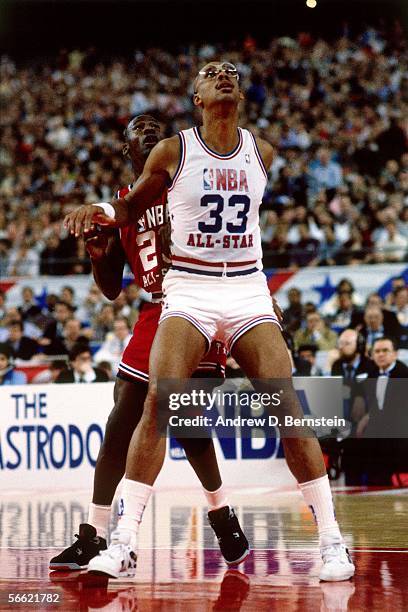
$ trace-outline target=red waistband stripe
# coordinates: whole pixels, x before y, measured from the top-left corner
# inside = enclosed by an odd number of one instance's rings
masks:
[[[244,261],[236,262],[213,262],[205,261],[193,258],[183,257],[175,255],[172,255],[172,261],[174,262],[176,261],[188,264],[195,265],[210,267],[214,267],[222,269],[226,266],[228,268],[235,267],[239,267],[256,264],[257,260]]]

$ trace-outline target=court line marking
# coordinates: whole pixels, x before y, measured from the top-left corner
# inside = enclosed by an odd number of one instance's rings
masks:
[[[309,548],[265,548],[251,549],[251,552],[258,553],[262,553],[266,551],[283,552],[319,552],[319,547],[313,546]],[[375,548],[363,548],[355,547],[357,548],[348,547],[349,551],[358,552],[399,553],[408,554],[408,548],[389,549]],[[42,551],[59,550],[62,546],[56,546],[44,548],[45,547],[8,547],[0,546],[0,550],[19,550],[28,552],[31,551]],[[187,549],[180,550],[176,548],[139,548],[138,551],[149,551],[153,552],[158,551],[175,551],[179,553],[184,551],[187,553]],[[195,551],[216,551],[220,552],[219,548],[202,548],[192,549]]]

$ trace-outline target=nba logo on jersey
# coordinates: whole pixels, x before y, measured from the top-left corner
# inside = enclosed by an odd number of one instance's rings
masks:
[[[245,154],[245,160],[247,164],[250,164],[250,156],[249,154]]]
[[[119,501],[118,507],[118,511],[117,516],[119,517],[123,516],[124,512],[124,501],[122,497],[121,497]]]
[[[204,190],[210,190],[212,189],[213,179],[213,170],[211,169],[205,168],[203,171],[203,186]]]

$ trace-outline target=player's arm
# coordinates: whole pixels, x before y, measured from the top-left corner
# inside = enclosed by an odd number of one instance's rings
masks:
[[[275,151],[271,144],[262,138],[256,137],[255,140],[263,162],[265,167],[268,172],[273,161],[275,155]]]
[[[180,156],[180,150],[179,137],[175,136],[160,142],[153,148],[147,160],[142,174],[131,191],[124,198],[114,199],[111,204],[91,205],[85,205],[67,215],[64,220],[64,224],[71,234],[78,236],[83,232],[86,234],[90,231],[93,224],[98,223],[102,225],[117,227],[122,227],[137,221],[141,214],[151,206],[161,195],[164,190],[169,184],[177,169]]]
[[[93,231],[87,238],[85,244],[91,260],[93,276],[97,285],[104,295],[110,300],[114,300],[119,294],[122,288],[122,280],[126,257],[120,239],[118,229],[109,230],[105,229],[101,231]]]

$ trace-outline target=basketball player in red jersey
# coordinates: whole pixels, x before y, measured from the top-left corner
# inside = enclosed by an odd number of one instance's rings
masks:
[[[125,198],[108,204],[82,207],[66,217],[65,224],[74,235],[88,231],[95,219],[107,224],[122,226],[135,219],[169,185],[168,205],[172,229],[172,268],[166,277],[164,309],[151,352],[149,389],[142,418],[130,444],[125,483],[125,514],[121,521],[117,546],[106,556],[106,574],[123,564],[137,545],[137,516],[140,497],[153,476],[149,458],[155,454],[160,445],[157,428],[158,384],[159,379],[184,379],[190,376],[207,350],[210,339],[219,338],[226,343],[236,361],[251,379],[256,379],[259,390],[271,393],[283,388],[280,404],[274,411],[279,420],[286,460],[316,520],[323,563],[319,579],[331,581],[348,580],[356,571],[344,543],[335,515],[330,487],[320,446],[314,435],[303,425],[285,428],[286,417],[302,418],[303,414],[291,380],[291,366],[282,334],[268,300],[266,280],[261,271],[261,252],[259,222],[259,207],[266,182],[266,171],[272,163],[275,152],[269,143],[238,127],[240,102],[243,98],[236,67],[227,62],[212,62],[201,69],[194,83],[194,104],[202,110],[202,125],[161,142],[153,149],[138,183]],[[224,304],[235,306],[230,311]]]
[[[93,272],[96,283],[107,298],[113,300],[121,291],[124,266],[127,260],[135,277],[135,283],[151,294],[152,301],[143,305],[130,342],[125,350],[120,363],[114,390],[115,405],[108,419],[104,438],[95,467],[93,498],[89,508],[88,523],[80,524],[77,542],[49,561],[51,570],[76,570],[86,568],[93,557],[106,548],[106,536],[111,513],[111,505],[117,486],[124,474],[127,451],[133,431],[141,418],[149,379],[149,355],[161,313],[162,281],[171,260],[165,255],[166,240],[161,237],[167,226],[167,190],[138,218],[137,222],[120,230],[97,232],[88,235],[86,243],[91,259]],[[219,544],[228,564],[241,562],[249,552],[248,543],[233,511],[229,506],[223,489],[212,440],[208,439],[182,439],[182,443],[189,461],[201,482],[208,503],[210,523],[224,535]],[[147,156],[160,139],[160,125],[152,116],[138,116],[129,123],[125,131],[124,155],[130,159],[136,179],[141,175]],[[197,369],[196,376],[214,378],[219,381],[224,377],[226,356],[225,347],[219,342],[214,342],[204,361]],[[161,451],[150,460],[154,463],[154,471],[158,474],[162,466],[165,443],[163,438]],[[131,191],[131,185],[118,192],[117,197],[122,198]],[[151,486],[146,485],[146,490],[151,492]]]

